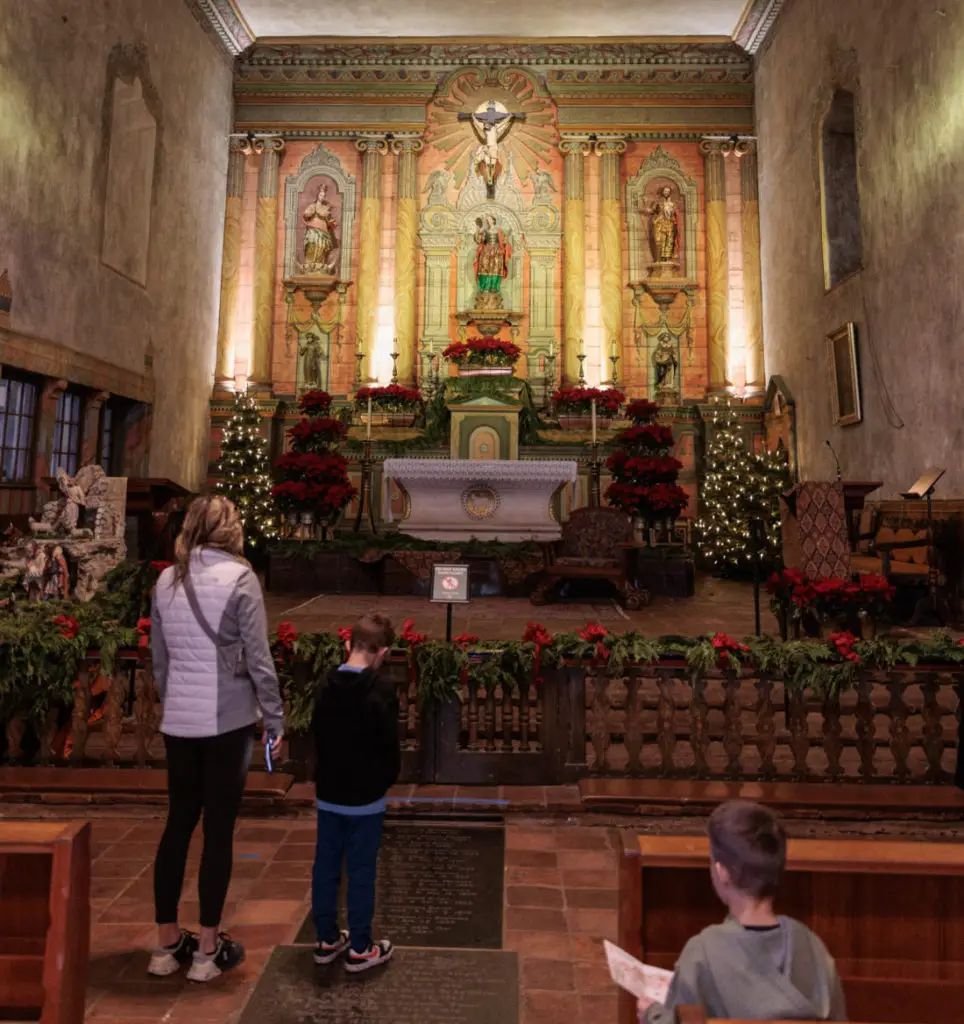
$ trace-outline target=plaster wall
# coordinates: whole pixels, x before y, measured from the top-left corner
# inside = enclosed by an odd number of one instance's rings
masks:
[[[8,266],[15,297],[10,327],[141,373],[151,345],[156,386],[150,474],[198,488],[206,475],[208,410],[216,341],[227,158],[232,112],[231,69],[184,4],[166,0],[0,0],[0,268]],[[111,99],[117,72],[137,74],[157,128],[145,273],[126,276],[101,261],[107,187]]]
[[[791,0],[782,13],[756,73],[756,104],[760,151],[761,228],[767,375],[782,374],[797,403],[800,470],[803,479],[831,479],[835,469],[825,439],[838,450],[845,479],[882,479],[884,486],[873,498],[891,496],[907,489],[926,466],[948,467],[938,493],[943,499],[964,493],[961,338],[964,321],[964,293],[956,270],[964,258],[964,120],[960,100],[964,74],[959,57],[964,43],[964,6],[958,3],[922,4],[915,0],[879,0],[862,4],[825,0]],[[818,132],[835,86],[856,90],[858,166],[863,242],[863,269],[830,291],[825,292],[819,184]],[[851,320],[857,324],[864,421],[846,428],[832,426],[826,334]]]

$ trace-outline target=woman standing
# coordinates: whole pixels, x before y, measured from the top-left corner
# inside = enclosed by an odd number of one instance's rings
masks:
[[[240,519],[232,503],[222,495],[198,498],[189,509],[175,547],[175,564],[161,573],[152,600],[152,649],[156,688],[163,705],[162,729],[168,762],[169,815],[156,857],[154,883],[158,946],[151,957],[149,973],[165,977],[190,962],[188,979],[207,982],[244,961],[243,947],[218,930],[232,870],[234,828],[243,793],[259,706],[264,719],[264,740],[274,756],[279,752],[283,727],[283,707],[268,638],[266,616],[259,581],[242,555],[243,535]],[[178,910],[190,840],[203,812],[204,843],[198,882],[200,906],[200,937],[179,927]]]

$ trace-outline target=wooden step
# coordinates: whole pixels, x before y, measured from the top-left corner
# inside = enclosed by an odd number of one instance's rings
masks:
[[[167,772],[163,769],[16,767],[2,767],[0,771],[0,801],[21,802],[42,802],[46,804],[82,804],[142,802],[147,803],[167,801]],[[295,778],[289,774],[249,771],[246,781],[244,803],[269,804],[282,804]]]
[[[959,819],[964,813],[964,792],[950,785],[933,786],[844,783],[787,783],[591,778],[580,780],[579,787],[582,804],[586,810],[644,814],[649,813],[701,814],[709,812],[721,802],[738,799],[757,801],[773,807],[788,815],[835,817],[851,819],[910,818]]]

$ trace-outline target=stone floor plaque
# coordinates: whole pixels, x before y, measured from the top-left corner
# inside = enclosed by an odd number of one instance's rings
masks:
[[[375,938],[386,936],[398,945],[422,947],[500,949],[502,945],[502,918],[504,862],[504,828],[502,824],[411,823],[392,821],[386,822],[379,859],[376,913],[374,925]],[[299,943],[314,943],[317,937],[309,914],[295,941]]]
[[[516,952],[471,950],[438,950],[397,948],[392,963],[358,976],[347,976],[340,964],[317,968],[308,949],[296,946],[275,949],[242,1015],[240,1024],[420,1024],[518,1024],[518,969]]]

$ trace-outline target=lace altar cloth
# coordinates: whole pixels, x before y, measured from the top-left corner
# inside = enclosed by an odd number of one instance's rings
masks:
[[[447,539],[550,540],[558,538],[561,530],[553,517],[553,497],[560,488],[575,483],[578,473],[577,462],[569,460],[503,460],[387,459],[383,465],[383,508],[390,519],[389,497],[394,480],[404,488],[409,497],[410,511],[403,528],[406,533],[425,539]]]

